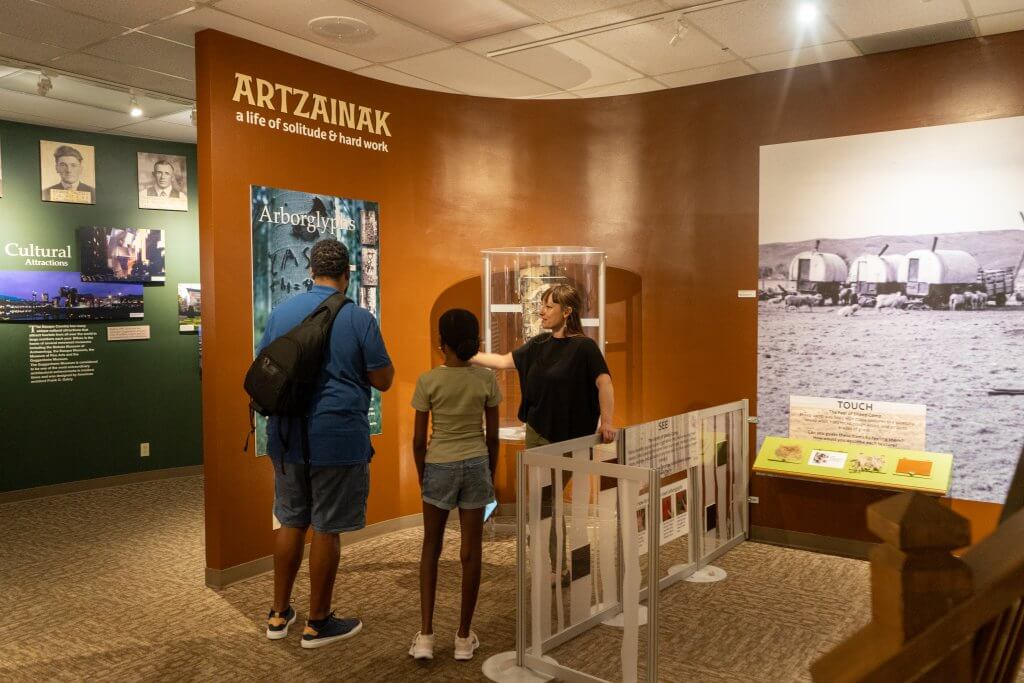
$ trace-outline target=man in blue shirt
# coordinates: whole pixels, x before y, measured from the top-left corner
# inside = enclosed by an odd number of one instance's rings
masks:
[[[368,416],[372,387],[387,392],[394,378],[394,370],[373,315],[349,302],[339,312],[332,327],[330,340],[303,434],[303,418],[269,418],[267,432],[269,453],[275,467],[275,515],[282,526],[276,533],[274,560],[274,605],[268,616],[267,637],[273,640],[285,638],[297,615],[290,604],[293,585],[302,560],[307,528],[314,527],[309,559],[311,592],[309,613],[301,644],[305,648],[317,648],[353,636],[363,626],[357,618],[336,618],[330,608],[340,556],[340,533],[364,528],[369,482],[369,462],[372,457]],[[318,241],[310,251],[311,273],[314,284],[310,292],[298,294],[280,303],[272,312],[259,346],[260,350],[296,326],[330,295],[348,290],[350,275],[349,253],[344,245],[333,238]],[[304,448],[308,447],[308,463],[304,457]]]

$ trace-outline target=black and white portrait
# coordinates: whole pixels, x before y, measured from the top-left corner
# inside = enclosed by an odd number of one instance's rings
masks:
[[[361,278],[361,282],[363,286],[371,286],[376,287],[378,284],[378,249],[362,248]]]
[[[377,303],[378,289],[375,287],[360,287],[359,300],[359,306],[370,312],[376,319],[377,316]]]
[[[96,204],[96,194],[95,151],[94,147],[87,145],[40,140],[40,164],[42,201],[87,204]]]
[[[139,208],[181,211],[188,210],[186,157],[180,156],[138,152],[138,174]]]
[[[378,217],[376,209],[361,209],[360,215],[361,245],[377,246],[379,238]]]

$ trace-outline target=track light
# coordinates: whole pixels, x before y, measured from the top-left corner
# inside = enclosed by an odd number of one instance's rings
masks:
[[[191,109],[190,116],[190,122],[192,126],[197,126],[198,118],[197,113],[197,109],[194,104]]]
[[[132,93],[130,100],[130,112],[129,112],[131,116],[137,118],[142,116],[143,112],[141,108],[135,95]]]
[[[47,76],[45,72],[41,72],[37,84],[37,94],[44,97],[52,90],[53,86],[51,79]]]
[[[804,25],[808,25],[814,22],[818,15],[818,9],[816,5],[811,2],[805,2],[800,5],[797,13],[797,17],[800,23]]]
[[[681,16],[676,18],[676,29],[674,35],[669,40],[669,45],[674,46],[688,33],[689,27],[683,20]]]

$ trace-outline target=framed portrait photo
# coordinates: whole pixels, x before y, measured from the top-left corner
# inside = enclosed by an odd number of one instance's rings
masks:
[[[139,152],[137,156],[138,160],[138,180],[139,208],[178,211],[188,211],[187,182],[187,159],[183,156]]]
[[[43,201],[85,204],[96,204],[95,150],[93,146],[81,144],[40,140],[40,161],[41,193]]]

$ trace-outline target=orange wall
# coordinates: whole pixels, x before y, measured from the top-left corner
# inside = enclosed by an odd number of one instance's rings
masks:
[[[250,183],[381,202],[382,329],[398,372],[395,387],[383,398],[384,433],[374,439],[370,523],[418,512],[419,502],[411,455],[412,414],[408,406],[416,377],[434,363],[432,329],[440,311],[453,304],[480,310],[480,248],[535,244],[588,244],[609,252],[609,357],[618,395],[617,419],[621,425],[743,398],[756,399],[756,301],[736,299],[736,290],[756,287],[757,261],[758,151],[760,145],[1024,114],[1024,34],[1010,34],[742,78],[680,89],[608,99],[537,101],[495,100],[421,91],[372,80],[208,30],[197,38],[202,283],[204,290],[204,451],[206,463],[207,565],[219,570],[271,553],[272,475],[269,464],[240,452],[248,423],[241,383],[251,355]],[[238,71],[391,112],[389,154],[374,153],[235,123],[234,73]],[[752,507],[752,524],[850,538],[867,538],[862,509],[876,495],[868,491],[757,477],[751,484],[762,503]],[[507,495],[513,484],[508,458],[498,480]]]

